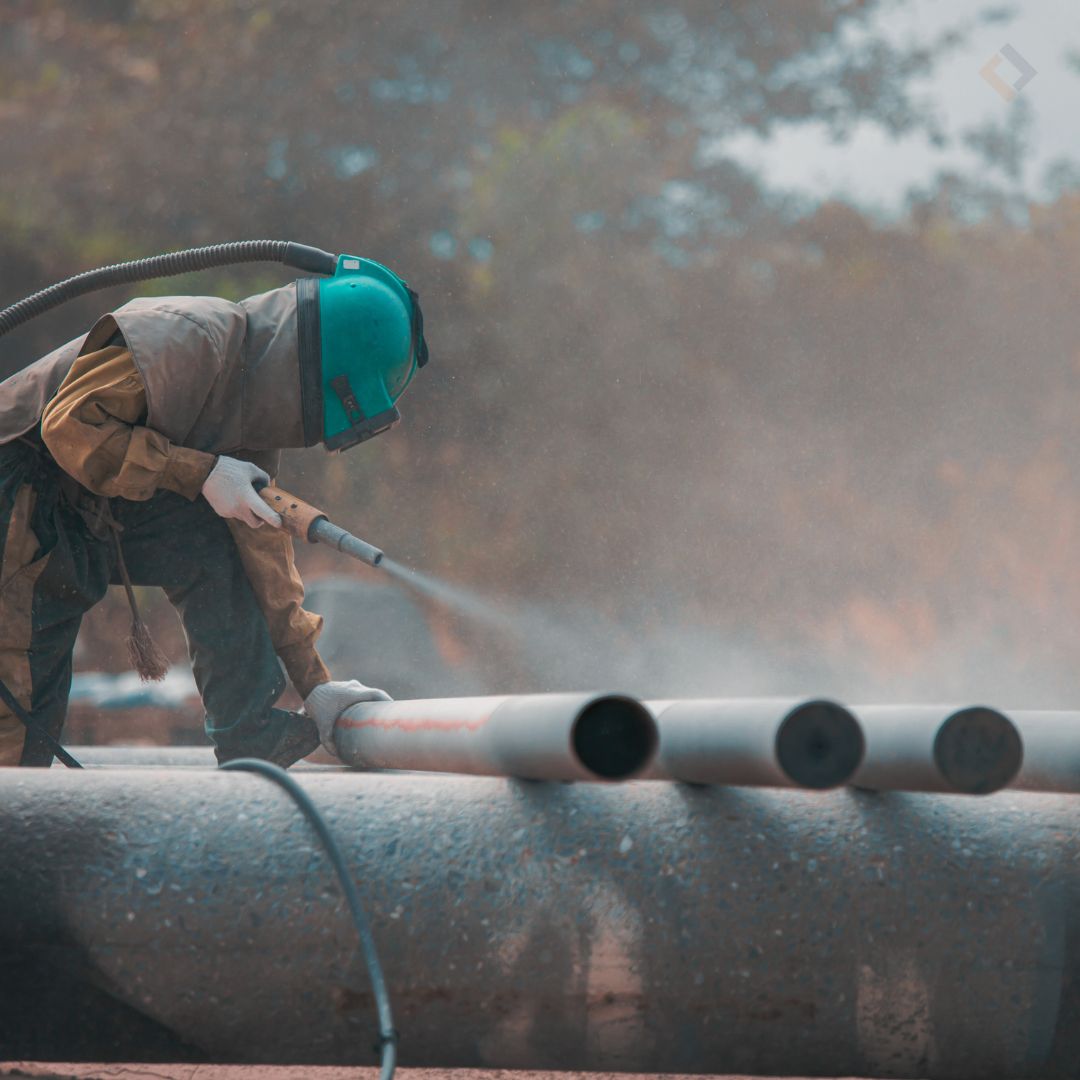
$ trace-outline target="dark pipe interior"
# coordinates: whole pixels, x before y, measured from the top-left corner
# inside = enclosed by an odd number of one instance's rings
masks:
[[[794,708],[782,722],[777,738],[777,758],[782,769],[792,782],[802,787],[817,789],[827,789],[846,783],[861,763],[866,748],[862,728],[852,714],[836,703],[819,700],[804,703]]]
[[[1003,788],[1015,777],[1021,767],[1023,754],[1022,740],[1014,724],[1001,713],[987,707],[970,707],[955,712],[943,723],[934,740],[934,760],[941,773],[957,792],[968,794],[988,794]]]
[[[600,779],[611,780],[625,779],[639,772],[648,764],[657,748],[658,738],[655,723],[650,713],[639,701],[619,696],[607,696],[595,700],[584,708],[575,722],[572,733],[573,747],[582,765]]]

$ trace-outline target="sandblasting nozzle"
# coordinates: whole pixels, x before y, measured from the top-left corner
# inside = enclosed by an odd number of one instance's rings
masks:
[[[258,489],[260,496],[266,504],[276,511],[281,518],[283,529],[298,539],[324,543],[373,567],[378,567],[383,559],[383,552],[330,522],[321,510],[275,486],[265,485]]]
[[[310,540],[327,544],[352,557],[373,567],[378,567],[384,558],[384,553],[379,549],[367,543],[324,518],[318,518],[310,527],[308,534]]]

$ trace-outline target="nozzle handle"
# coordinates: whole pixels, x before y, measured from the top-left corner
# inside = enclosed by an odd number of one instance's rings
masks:
[[[384,558],[383,552],[329,521],[324,512],[276,486],[268,485],[256,489],[263,501],[281,516],[284,529],[294,537],[313,543],[324,543],[373,567],[378,567]]]
[[[326,520],[326,516],[321,510],[299,499],[295,496],[273,485],[267,485],[258,489],[258,494],[268,506],[281,516],[284,528],[290,535],[306,541],[315,542],[311,534],[314,526],[319,520]]]

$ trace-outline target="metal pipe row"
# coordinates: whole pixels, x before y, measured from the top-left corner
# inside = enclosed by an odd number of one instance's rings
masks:
[[[1080,807],[1068,796],[1004,793],[980,800],[923,794],[873,795],[851,789],[821,792],[671,784],[538,784],[491,778],[346,773],[329,769],[299,776],[341,843],[373,925],[395,1010],[403,1065],[420,1067],[1001,1080],[1073,1076],[1080,1056]],[[309,828],[283,793],[261,777],[211,771],[0,769],[0,1044],[10,1060],[374,1064],[375,1008],[347,909]]]
[[[345,711],[335,733],[342,763],[357,768],[464,773],[544,780],[677,780],[685,783],[823,789],[848,785],[870,790],[986,794],[1005,788],[1080,794],[1080,712],[1023,711],[1006,714],[986,707],[898,706],[843,706],[827,700],[714,699],[641,702],[620,694],[552,694],[364,703]],[[212,754],[199,748],[77,749],[90,765],[214,765]]]
[[[867,706],[850,710],[830,700],[742,699],[664,700],[642,704],[622,695],[560,694],[364,703],[347,710],[338,723],[335,737],[342,762],[353,766],[566,780],[668,779],[690,783],[825,789],[850,784],[868,789],[986,794],[1004,787],[1018,775],[1024,748],[1015,724],[1003,714],[985,707]]]

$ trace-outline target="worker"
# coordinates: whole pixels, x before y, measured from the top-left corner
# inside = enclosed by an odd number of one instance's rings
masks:
[[[281,449],[322,445],[339,452],[382,432],[398,419],[395,402],[428,356],[418,298],[397,275],[368,259],[346,258],[331,283],[310,278],[234,303],[214,297],[142,298],[104,316],[86,333],[0,384],[0,765],[48,766],[62,732],[72,675],[72,654],[82,616],[115,584],[125,584],[134,615],[130,649],[143,677],[161,678],[166,667],[138,615],[132,586],[160,586],[181,618],[205,715],[205,728],[220,762],[255,756],[286,768],[323,744],[333,752],[333,726],[345,707],[389,696],[357,681],[334,681],[315,648],[323,620],[302,608],[303,587],[282,521],[256,493],[277,473]],[[282,667],[305,704],[303,713],[276,707],[286,685]]]

